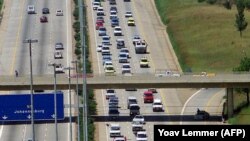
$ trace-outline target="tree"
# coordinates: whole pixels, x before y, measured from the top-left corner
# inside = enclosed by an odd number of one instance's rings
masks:
[[[235,25],[238,31],[240,31],[240,35],[242,38],[242,30],[243,32],[246,28],[248,24],[245,19],[244,15],[245,5],[244,0],[237,0],[236,3],[238,13],[236,15],[236,25]]]
[[[245,57],[241,59],[240,64],[240,65],[232,70],[234,71],[236,72],[237,71],[245,71],[249,72],[250,70],[250,58],[247,57],[245,53]],[[247,99],[246,97],[247,101],[247,105],[249,105],[249,88],[243,88],[242,91],[246,93]]]

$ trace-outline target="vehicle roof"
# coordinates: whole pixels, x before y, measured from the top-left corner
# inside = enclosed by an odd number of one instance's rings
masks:
[[[154,103],[161,103],[161,100],[159,99],[154,99]]]
[[[111,123],[110,126],[115,127],[120,127],[120,125],[116,123]]]

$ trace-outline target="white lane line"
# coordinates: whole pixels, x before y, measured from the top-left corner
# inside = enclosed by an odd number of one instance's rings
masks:
[[[189,101],[200,92],[204,89],[201,89],[196,92],[190,97],[188,99],[185,103],[183,107],[181,112],[181,116],[182,116]],[[180,124],[182,124],[182,121],[180,121]]]
[[[47,135],[48,125],[47,122],[45,128],[44,141],[46,141]]]
[[[26,138],[26,133],[27,129],[26,131],[27,127],[27,123],[26,125],[24,125],[23,131],[23,135],[22,139],[25,140]]]
[[[1,125],[0,130],[0,141],[2,136],[3,130],[3,125]]]

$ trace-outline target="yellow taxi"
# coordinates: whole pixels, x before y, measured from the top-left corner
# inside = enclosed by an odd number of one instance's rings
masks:
[[[135,22],[133,18],[131,17],[127,19],[129,20],[127,22],[128,26],[135,26]]]
[[[146,57],[142,57],[140,60],[140,65],[141,69],[143,67],[149,67],[149,62],[147,58]]]

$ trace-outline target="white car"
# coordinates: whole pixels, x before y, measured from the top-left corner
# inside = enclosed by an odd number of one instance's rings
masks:
[[[143,131],[143,125],[139,122],[132,122],[132,130],[134,134],[136,134],[138,133],[136,132]]]
[[[124,53],[127,54],[128,59],[129,57],[129,50],[126,48],[122,48],[120,51],[120,53]]]
[[[104,65],[104,70],[106,67],[107,66],[113,65],[112,61],[105,61],[103,67]]]
[[[145,120],[143,116],[141,115],[136,115],[133,119],[132,121],[135,122],[140,122],[141,124],[145,124]]]
[[[129,61],[128,62],[128,57],[126,53],[119,53],[119,56],[118,57],[119,63],[128,63]]]
[[[109,133],[110,133],[110,137],[114,137],[121,136],[120,125],[118,124],[110,124],[110,128]]]
[[[129,73],[131,73],[131,67],[129,63],[124,63],[126,64],[122,64],[122,74]]]
[[[137,131],[136,140],[137,141],[147,141],[148,140],[147,137],[147,133],[144,131],[139,131],[138,133]]]
[[[54,59],[62,59],[63,57],[62,52],[60,51],[55,51],[54,55]]]
[[[161,111],[159,112],[165,111],[163,109],[163,105],[160,99],[154,99],[152,107],[153,107],[153,112],[154,112]]]
[[[102,44],[105,45],[110,45],[110,37],[108,36],[102,36]]]
[[[104,8],[100,6],[97,8],[97,16],[104,16],[105,15],[104,12]]]
[[[116,26],[114,29],[114,36],[122,36],[122,30],[120,26]]]
[[[122,136],[118,137],[115,137],[113,141],[127,141],[126,137]]]
[[[127,11],[125,14],[125,16],[126,18],[133,17],[133,16],[131,11]]]
[[[110,19],[114,18],[118,18],[117,13],[116,11],[110,11]]]
[[[101,55],[110,55],[110,47],[108,46],[103,46],[102,49],[101,53],[103,54]]]
[[[137,42],[141,40],[141,39],[139,35],[135,35],[132,40],[134,46],[136,43]]]
[[[97,10],[100,5],[101,5],[100,2],[93,2],[92,4],[93,10]]]
[[[55,73],[64,73],[64,69],[62,65],[63,64],[56,64],[55,67]]]
[[[56,16],[63,16],[63,10],[59,9],[57,10],[56,11]]]
[[[98,44],[97,46],[97,50],[96,48],[97,52],[101,52],[102,50],[103,45],[102,44]]]
[[[33,5],[28,5],[27,9],[27,13],[30,14],[35,14],[35,6]]]

